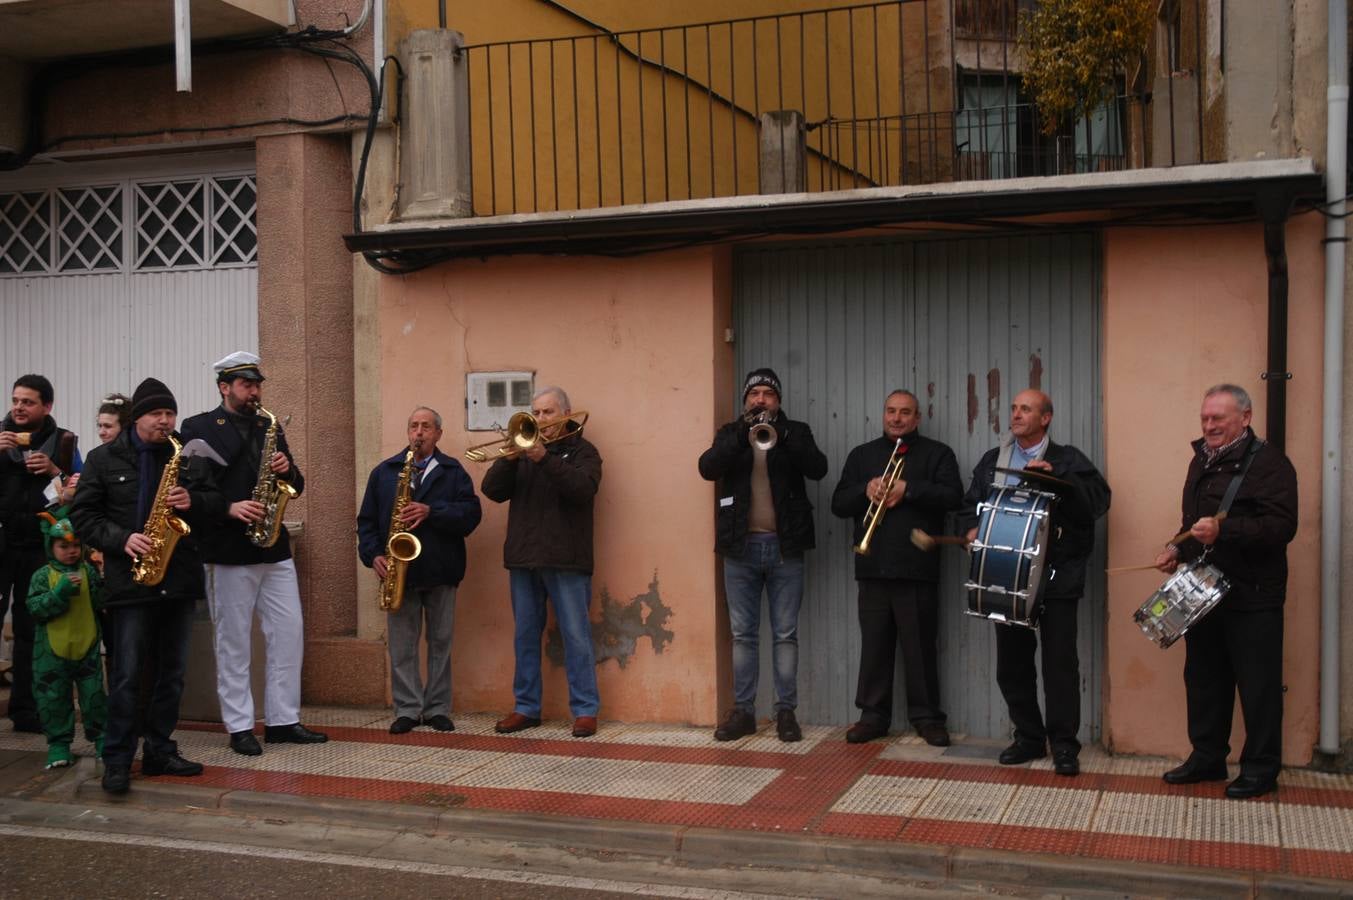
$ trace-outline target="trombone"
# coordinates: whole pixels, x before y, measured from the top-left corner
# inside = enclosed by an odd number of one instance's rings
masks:
[[[906,447],[903,442],[902,438],[898,438],[893,451],[882,475],[882,482],[879,493],[882,499],[871,499],[862,522],[865,528],[864,534],[859,544],[853,548],[856,554],[865,556],[870,553],[872,538],[877,526],[887,512],[886,500],[889,493],[901,475],[904,467]]]
[[[500,429],[500,439],[473,446],[463,453],[465,460],[476,462],[485,462],[517,457],[537,444],[547,444],[572,434],[581,432],[588,418],[588,411],[572,412],[562,418],[542,423],[529,413],[522,411],[514,414],[510,419],[506,430]],[[571,432],[565,430],[551,437],[543,435],[544,430],[556,426],[564,427],[570,421],[576,421],[577,429]]]

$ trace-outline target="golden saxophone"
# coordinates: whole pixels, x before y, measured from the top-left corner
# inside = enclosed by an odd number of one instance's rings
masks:
[[[179,539],[190,533],[191,529],[183,519],[174,513],[167,500],[168,493],[178,485],[182,445],[170,434],[168,440],[173,450],[172,456],[164,467],[148,518],[142,530],[152,543],[151,549],[137,558],[132,565],[132,578],[135,583],[146,586],[157,586],[164,578],[174,549]]]
[[[249,524],[247,530],[248,538],[253,545],[264,548],[273,546],[279,538],[283,522],[283,514],[288,501],[297,495],[297,491],[288,481],[279,479],[278,475],[271,470],[271,460],[277,451],[279,424],[276,416],[260,405],[257,412],[270,421],[262,447],[259,472],[251,499],[264,506],[264,517],[260,520]]]
[[[403,511],[411,499],[415,450],[411,447],[406,454],[404,463],[398,479],[388,532],[386,549],[387,571],[378,591],[379,608],[390,613],[401,608],[408,565],[421,554],[421,542],[416,536],[405,530],[401,518]]]

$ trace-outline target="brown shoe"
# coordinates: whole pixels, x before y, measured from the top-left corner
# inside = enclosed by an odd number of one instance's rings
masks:
[[[495,732],[503,734],[515,733],[529,728],[538,727],[541,723],[540,718],[528,717],[518,712],[514,712],[495,724]]]
[[[946,747],[951,745],[951,739],[946,727],[942,722],[923,722],[916,726],[917,733],[928,745],[939,747]]]
[[[873,740],[887,736],[889,729],[885,726],[862,720],[851,726],[846,733],[846,739],[848,743],[855,744],[866,743]]]
[[[597,720],[595,716],[580,716],[575,719],[572,731],[572,736],[576,738],[586,738],[595,735],[597,728]]]

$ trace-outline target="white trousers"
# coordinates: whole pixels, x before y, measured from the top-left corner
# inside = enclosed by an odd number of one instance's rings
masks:
[[[303,650],[303,623],[294,563],[290,558],[279,562],[249,565],[205,565],[208,604],[213,625],[218,695],[223,723],[230,733],[253,729],[255,716],[250,674],[252,621],[257,612],[266,647],[265,723],[271,726],[299,723]]]

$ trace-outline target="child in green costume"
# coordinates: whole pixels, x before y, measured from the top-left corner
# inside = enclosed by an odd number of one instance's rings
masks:
[[[46,512],[39,514],[49,563],[35,572],[30,583],[26,606],[37,624],[34,645],[33,693],[48,744],[47,769],[72,765],[71,743],[74,735],[73,687],[78,694],[86,737],[95,744],[97,754],[101,757],[107,707],[100,656],[99,627],[95,613],[101,604],[101,582],[95,569],[82,559],[81,545],[63,508],[55,516]]]

